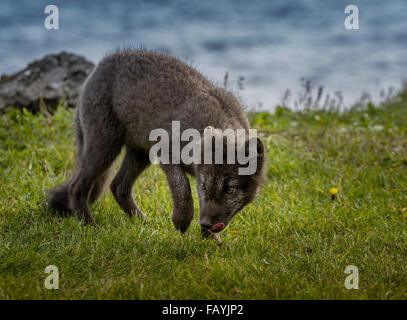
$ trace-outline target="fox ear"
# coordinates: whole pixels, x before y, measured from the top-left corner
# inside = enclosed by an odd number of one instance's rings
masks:
[[[245,148],[246,156],[249,156],[249,146],[251,145],[256,146],[257,157],[259,158],[263,158],[264,156],[264,145],[261,140],[257,137],[251,137],[250,139],[246,140],[245,144]]]
[[[213,138],[215,138],[221,136],[222,136],[222,131],[219,129],[217,129],[212,126],[207,126],[204,130],[202,141],[210,143],[212,146],[213,151],[215,147],[215,146],[213,143]]]
[[[256,158],[257,168],[255,172],[252,176],[255,177],[263,177],[264,169],[266,161],[265,158],[265,148],[263,142],[256,136],[248,139],[245,144],[245,148],[246,156],[250,159]],[[250,151],[250,145],[252,149],[251,153]]]
[[[213,135],[217,134],[218,133],[216,129],[212,126],[208,126],[204,129],[204,133],[208,131]]]

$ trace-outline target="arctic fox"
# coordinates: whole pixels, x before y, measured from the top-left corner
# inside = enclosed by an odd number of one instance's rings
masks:
[[[166,54],[144,50],[125,50],[107,56],[97,65],[83,85],[75,118],[75,128],[77,147],[75,171],[71,179],[66,183],[52,190],[48,199],[48,205],[55,212],[75,214],[79,219],[89,223],[94,222],[89,206],[103,192],[112,164],[124,146],[125,154],[121,167],[111,183],[110,187],[115,199],[123,210],[130,216],[136,215],[142,218],[144,214],[135,203],[132,196],[132,188],[137,178],[150,164],[149,151],[155,143],[148,138],[153,129],[162,128],[170,134],[173,121],[179,121],[181,131],[193,128],[203,134],[206,128],[242,130],[249,133],[249,123],[246,115],[237,99],[227,90],[215,86],[197,71],[179,60]],[[243,147],[248,147],[251,138],[255,140],[256,171],[248,176],[239,174],[240,163],[188,163],[169,163],[160,165],[167,178],[172,197],[172,221],[176,229],[185,232],[192,221],[194,209],[190,186],[186,173],[193,175],[197,180],[200,208],[200,221],[202,236],[208,236],[224,229],[234,215],[253,200],[261,184],[265,159],[265,148],[258,136],[243,140]],[[239,148],[237,138],[235,147]],[[182,141],[183,146],[188,142]]]

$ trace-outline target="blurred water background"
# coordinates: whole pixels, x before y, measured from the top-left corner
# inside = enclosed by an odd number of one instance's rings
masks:
[[[203,1],[187,0],[160,1],[102,0],[94,1],[72,0],[1,0],[0,5],[0,73],[11,73],[23,68],[29,62],[46,54],[64,50],[80,54],[96,63],[110,50],[124,46],[143,46],[154,49],[166,49],[171,54],[188,61],[216,83],[223,83],[225,72],[229,74],[228,84],[240,96],[248,107],[272,110],[281,101],[287,88],[294,93],[300,90],[301,78],[309,79],[314,86],[323,85],[328,92],[342,92],[346,106],[356,102],[365,91],[369,92],[377,100],[381,88],[400,87],[403,80],[407,78],[407,0],[384,1],[380,0],[254,0],[207,0]],[[44,7],[50,3],[59,7],[59,30],[48,30],[44,28]],[[348,4],[358,5],[360,30],[346,30],[344,26],[345,15],[344,10]]]

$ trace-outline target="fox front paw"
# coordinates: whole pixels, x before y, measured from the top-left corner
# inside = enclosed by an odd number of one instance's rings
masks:
[[[178,230],[182,233],[185,233],[191,223],[193,215],[193,210],[191,215],[189,212],[189,214],[181,213],[174,210],[172,211],[171,217],[173,224],[177,230]]]

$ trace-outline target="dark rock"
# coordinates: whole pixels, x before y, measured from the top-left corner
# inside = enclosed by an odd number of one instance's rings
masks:
[[[77,55],[65,52],[47,55],[42,59],[33,61],[24,69],[14,74],[1,76],[0,81],[0,114],[9,108],[25,108],[34,113],[39,111],[44,103],[50,110],[55,109],[58,104],[64,99],[64,105],[68,107],[74,107],[76,106],[81,86],[93,68],[94,64]]]

